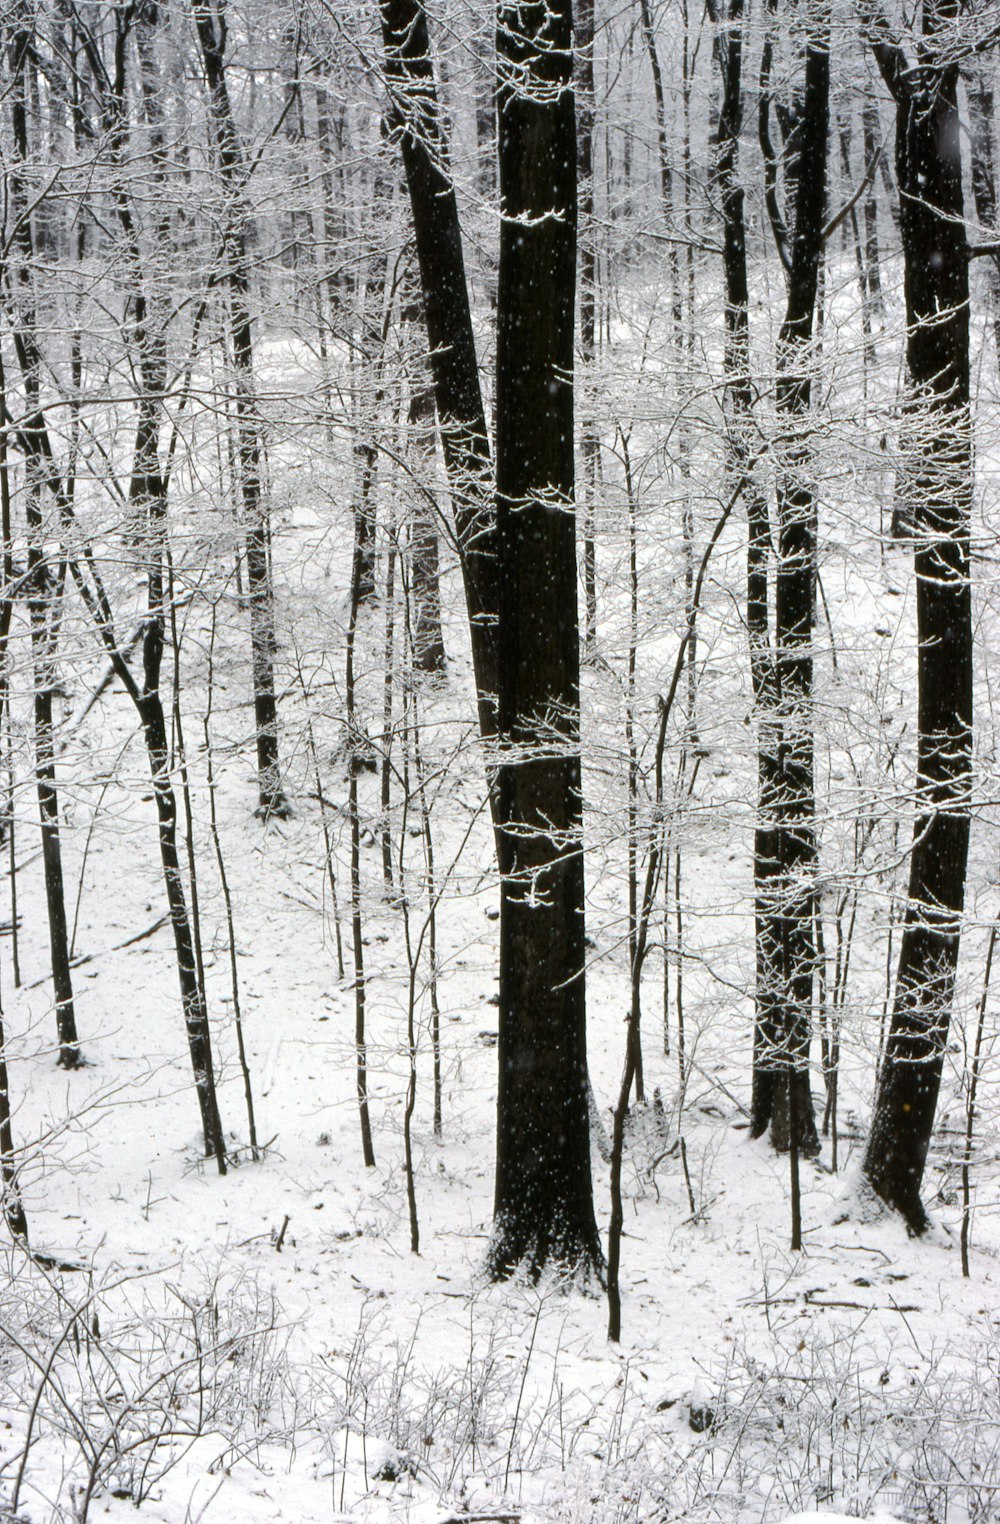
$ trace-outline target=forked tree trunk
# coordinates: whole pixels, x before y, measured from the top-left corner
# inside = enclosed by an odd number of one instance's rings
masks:
[[[498,9],[498,121],[501,210],[497,354],[497,515],[501,573],[498,629],[500,761],[498,783],[501,886],[498,1131],[494,1230],[489,1259],[492,1275],[503,1278],[521,1265],[534,1277],[552,1262],[586,1276],[602,1264],[592,1193],[585,1028],[584,901],[579,733],[579,650],[574,503],[573,356],[577,197],[571,0],[553,0],[547,5],[501,3]]]
[[[963,205],[961,132],[958,102],[959,65],[947,43],[959,7],[950,0],[924,0],[921,65],[915,69],[880,15],[867,17],[875,57],[896,105],[896,159],[907,319],[907,361],[910,403],[904,425],[916,579],[917,659],[917,773],[916,808],[907,897],[892,1013],[863,1170],[876,1194],[901,1213],[912,1232],[922,1232],[929,1222],[920,1195],[943,1069],[958,958],[969,840],[972,769],[973,651],[970,573],[971,450],[968,251]]]

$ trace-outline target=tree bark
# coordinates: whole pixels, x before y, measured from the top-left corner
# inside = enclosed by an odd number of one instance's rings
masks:
[[[778,335],[776,400],[779,422],[777,456],[778,562],[775,593],[776,692],[780,732],[774,808],[777,827],[777,872],[770,887],[778,953],[780,1018],[771,1122],[772,1140],[811,1155],[819,1148],[807,1067],[815,967],[814,922],[816,848],[813,729],[813,649],[816,585],[816,495],[807,425],[811,396],[812,345],[826,208],[826,170],[829,128],[829,29],[825,10],[816,16],[807,41],[803,92],[795,129],[795,208],[785,317]]]
[[[959,65],[947,48],[948,29],[959,12],[952,0],[925,0],[919,62],[915,68],[879,13],[867,12],[869,35],[878,64],[896,105],[896,165],[904,265],[910,402],[904,424],[913,523],[918,651],[916,816],[894,1002],[863,1170],[876,1194],[902,1214],[912,1232],[919,1233],[929,1224],[920,1191],[942,1076],[959,949],[969,839],[973,709],[972,624],[970,571],[971,451],[968,248],[964,218],[961,135],[958,102]]]
[[[226,27],[225,0],[210,0],[195,5],[194,15],[209,94],[211,126],[226,206],[224,231],[230,310],[230,329],[235,377],[238,460],[243,512],[250,619],[258,783],[258,809],[262,818],[287,816],[289,809],[281,781],[274,674],[275,627],[273,590],[269,562],[268,512],[261,481],[261,447],[250,308],[250,269],[247,233],[249,214],[241,191],[245,172],[243,154],[229,98],[225,68]]]
[[[407,445],[416,462],[416,487],[410,511],[409,544],[413,601],[412,658],[415,669],[431,675],[445,672],[446,662],[442,627],[439,570],[439,546],[432,486],[435,461],[435,409],[433,387],[428,363],[423,351],[426,334],[420,291],[412,286],[400,317],[417,348],[411,368],[407,422]]]
[[[875,160],[882,158],[880,121],[877,104],[873,101],[866,100],[863,107],[862,127],[865,171],[872,177],[864,200],[866,287],[872,315],[882,316],[884,304],[881,283],[881,268],[878,231],[878,201],[876,185]]]
[[[770,1060],[780,1047],[780,944],[771,912],[772,882],[778,867],[777,832],[773,808],[778,760],[776,662],[770,631],[769,561],[771,536],[768,503],[754,473],[752,442],[755,428],[748,315],[749,293],[743,184],[739,180],[739,143],[743,120],[743,0],[729,0],[728,11],[713,4],[710,13],[716,28],[715,47],[723,88],[717,132],[717,175],[723,223],[723,264],[726,296],[724,369],[727,448],[731,478],[742,487],[748,519],[746,594],[746,613],[758,756],[757,809],[754,833],[755,1007],[752,1072],[751,1133],[757,1137],[767,1130],[774,1112],[778,1070]]]
[[[176,803],[171,780],[166,724],[159,685],[165,626],[163,562],[166,515],[166,484],[161,470],[158,445],[166,367],[165,313],[161,303],[148,299],[142,274],[143,260],[129,196],[120,182],[114,199],[125,248],[133,298],[133,330],[139,381],[138,415],[128,498],[130,522],[139,526],[146,551],[148,614],[143,640],[143,682],[139,686],[118,644],[108,602],[91,555],[84,555],[96,587],[90,589],[76,560],[69,565],[118,675],[137,710],[143,728],[158,818],[161,862],[173,933],[182,1002],[206,1151],[215,1156],[220,1174],[226,1174],[224,1136],[217,1102],[207,1009],[196,969],[194,933],[187,906],[177,844]],[[144,105],[150,121],[155,178],[163,137],[155,84],[152,38],[159,14],[155,0],[147,0],[131,14],[119,13],[115,38],[115,62],[110,72],[105,68],[92,33],[85,33],[84,42],[95,82],[102,82],[103,126],[113,153],[121,158],[128,143],[125,110],[125,50],[129,29],[135,21]],[[64,528],[75,528],[72,504],[54,465],[51,441],[42,414],[22,429],[22,445],[29,469],[54,496]],[[17,351],[26,378],[41,364],[31,324],[21,336]],[[165,243],[161,224],[153,241],[160,247]]]
[[[392,127],[401,148],[411,206],[439,427],[450,491],[470,625],[481,734],[487,739],[496,734],[497,650],[497,545],[492,473],[454,185],[451,178],[432,65],[426,17],[420,0],[381,0],[381,15],[386,74],[393,101]]]
[[[580,291],[580,356],[584,377],[583,415],[580,431],[580,448],[583,471],[581,503],[584,595],[584,635],[587,651],[593,650],[597,635],[597,582],[595,520],[599,451],[599,436],[590,394],[593,385],[592,370],[596,353],[596,292],[597,270],[596,226],[594,218],[594,178],[593,151],[595,108],[594,55],[594,0],[577,0],[575,33],[576,51],[577,149]]]
[[[572,17],[570,0],[532,0],[498,6],[498,103],[501,212],[497,354],[497,517],[501,569],[498,638],[500,757],[498,783],[501,890],[498,1132],[494,1231],[489,1258],[491,1273],[499,1279],[522,1265],[533,1278],[551,1263],[585,1276],[601,1268],[602,1256],[594,1215],[590,1160],[584,980],[584,884],[579,737],[579,646],[574,505],[573,346],[577,216],[575,111],[572,89]]]
[[[44,478],[38,468],[41,432],[45,427],[41,401],[42,357],[38,350],[32,277],[34,234],[21,167],[29,160],[26,62],[34,42],[26,9],[18,5],[12,22],[9,50],[12,83],[11,117],[15,167],[8,176],[15,227],[14,245],[20,255],[16,268],[18,308],[14,341],[24,388],[25,414],[21,437],[26,441],[27,601],[32,655],[36,794],[39,812],[52,975],[60,1066],[71,1069],[79,1065],[81,1057],[76,1024],[63,877],[52,698],[56,680],[55,647],[56,610],[62,589],[54,584],[44,543],[46,536],[43,508]]]

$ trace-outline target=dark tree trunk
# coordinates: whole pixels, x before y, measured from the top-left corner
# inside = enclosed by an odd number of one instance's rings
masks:
[[[166,725],[159,685],[165,625],[163,563],[167,489],[160,467],[158,444],[166,370],[165,310],[146,299],[141,250],[127,192],[121,182],[114,196],[132,283],[134,339],[140,388],[132,471],[128,492],[129,520],[140,528],[147,555],[148,614],[143,643],[143,684],[138,685],[117,643],[110,608],[92,557],[85,557],[97,588],[89,589],[79,565],[71,560],[71,569],[123,685],[135,705],[142,723],[158,816],[161,860],[171,920],[186,1029],[207,1154],[214,1154],[220,1173],[226,1174],[224,1138],[216,1095],[207,1009],[196,966],[194,933],[187,907],[177,845],[175,798],[171,781]],[[133,14],[117,18],[114,65],[107,71],[89,32],[85,44],[95,81],[102,82],[103,126],[114,154],[121,157],[128,143],[125,110],[125,50],[130,27],[135,21],[144,107],[150,124],[154,161],[162,169],[163,133],[156,88],[152,38],[160,16],[154,0],[146,0]],[[73,507],[53,463],[52,446],[42,414],[22,431],[22,441],[29,468],[54,495],[64,527],[74,530]],[[19,347],[25,378],[40,365],[30,326]],[[166,242],[162,223],[152,241],[161,248]]]
[[[268,511],[262,488],[260,427],[256,390],[250,298],[249,213],[243,201],[244,161],[227,88],[225,65],[226,28],[224,0],[197,6],[194,13],[209,96],[212,131],[226,206],[224,231],[232,349],[235,375],[237,439],[249,601],[258,781],[258,809],[263,819],[290,813],[281,781],[274,674],[275,625],[273,591],[269,560]]]
[[[129,501],[147,547],[147,622],[143,640],[143,685],[137,706],[143,729],[157,813],[162,872],[171,921],[182,1004],[206,1153],[215,1157],[220,1174],[226,1174],[225,1141],[216,1092],[209,1019],[203,982],[199,975],[195,923],[189,910],[178,852],[176,798],[170,776],[170,755],[160,681],[166,622],[164,567],[167,550],[167,486],[160,464],[159,439],[167,377],[166,329],[170,314],[161,299],[147,297],[140,249],[124,187],[118,196],[119,216],[132,267],[138,373],[141,381]],[[157,179],[163,171],[164,127],[154,48],[155,29],[162,22],[156,0],[146,0],[137,17],[136,39],[145,112],[149,124]],[[157,249],[167,248],[167,219],[162,213],[152,241]],[[119,99],[121,133],[126,131],[123,99]],[[192,908],[198,913],[192,884]]]
[[[423,492],[419,490],[413,505],[410,526],[410,558],[414,611],[412,641],[414,667],[424,673],[441,674],[446,670],[446,659],[442,627],[439,570],[439,542],[434,513]],[[422,461],[422,480],[427,481],[434,464],[434,410],[433,395],[422,377],[415,377],[411,392],[408,411],[409,443],[415,455]]]
[[[754,427],[750,359],[744,193],[738,177],[738,151],[742,120],[742,0],[730,0],[728,13],[712,7],[723,92],[717,135],[717,175],[723,214],[723,253],[726,290],[726,404],[730,470],[744,493],[748,514],[747,617],[752,685],[758,731],[758,797],[754,844],[756,980],[750,1135],[758,1137],[770,1128],[775,1146],[812,1154],[818,1149],[807,1063],[813,967],[811,882],[815,856],[811,725],[812,637],[815,565],[815,502],[804,458],[794,447],[802,426],[789,423],[779,477],[778,510],[779,565],[775,593],[775,642],[771,639],[769,605],[770,522],[767,501],[755,477],[751,440]],[[776,184],[768,180],[771,218],[789,280],[786,316],[779,338],[778,406],[790,418],[809,407],[809,382],[801,369],[812,334],[825,202],[825,166],[828,119],[828,66],[822,41],[807,51],[806,88],[801,117],[786,140],[786,181],[796,189],[795,227],[790,235],[778,210]],[[819,173],[799,177],[796,169],[804,153]],[[761,139],[769,144],[766,115],[761,117]],[[770,67],[766,57],[762,69],[766,97]]]
[[[56,677],[55,650],[56,607],[62,591],[54,584],[45,547],[46,534],[43,510],[44,476],[39,467],[44,416],[41,405],[42,357],[38,350],[31,270],[34,258],[34,231],[23,178],[18,167],[8,177],[15,224],[15,246],[19,255],[16,272],[19,302],[14,340],[24,388],[26,417],[21,432],[26,445],[27,600],[32,654],[36,791],[39,811],[52,974],[60,1066],[74,1069],[80,1062],[71,972],[62,864],[52,701]],[[15,165],[25,165],[29,156],[26,64],[33,43],[27,13],[18,6],[8,44],[12,79],[11,118]]]
[[[600,1269],[602,1256],[593,1209],[587,1083],[584,963],[584,894],[579,737],[579,650],[574,509],[573,356],[577,197],[571,0],[531,0],[498,6],[498,120],[501,209],[497,355],[497,514],[501,572],[498,628],[500,761],[498,783],[501,887],[498,1132],[494,1235],[489,1256],[492,1275],[503,1278],[521,1265],[534,1277],[552,1263],[584,1275]]]
[[[53,628],[56,597],[43,550],[39,549],[42,517],[40,507],[29,508],[29,574],[28,601],[33,657],[34,719],[36,762],[35,774],[40,821],[52,975],[59,1047],[58,1065],[67,1068],[77,1068],[81,1058],[76,1026],[62,864],[58,798],[56,782],[52,694],[56,679]],[[41,492],[37,485],[29,486],[29,499],[37,503]]]
[[[350,871],[352,936],[354,965],[356,1090],[358,1102],[364,1165],[369,1168],[375,1165],[368,1096],[368,1069],[366,1023],[366,992],[361,892],[360,816],[358,794],[358,775],[361,768],[358,740],[360,733],[356,712],[355,647],[359,611],[362,569],[360,548],[356,539],[352,560],[349,621],[345,657],[345,695],[347,710],[349,793],[348,805],[351,837]]]
[[[770,887],[780,973],[780,1031],[771,1119],[772,1139],[811,1155],[819,1148],[808,1075],[808,1058],[815,965],[814,916],[816,865],[813,727],[813,649],[816,579],[816,501],[807,418],[811,403],[811,354],[826,205],[826,170],[829,124],[829,32],[825,14],[817,16],[806,45],[804,88],[795,131],[796,194],[786,312],[778,337],[776,402],[779,416],[777,456],[778,558],[775,594],[776,683],[780,732],[775,801],[778,870]]]
[[[723,86],[718,126],[716,174],[723,218],[723,263],[726,295],[725,318],[725,401],[729,468],[734,484],[742,487],[748,518],[746,611],[752,686],[758,731],[758,807],[754,834],[755,974],[755,1015],[752,1072],[751,1132],[756,1137],[767,1131],[773,1111],[779,1070],[768,1060],[780,1047],[779,944],[770,910],[773,897],[770,886],[778,867],[777,832],[773,816],[778,754],[775,659],[770,634],[768,561],[770,553],[770,526],[767,500],[754,475],[752,452],[754,427],[748,316],[749,297],[743,188],[739,178],[738,154],[743,117],[742,66],[743,0],[729,0],[728,10],[713,7],[711,15],[716,27],[715,49]]]
[[[317,81],[316,90],[316,139],[321,168],[323,245],[321,255],[321,266],[327,273],[324,280],[330,312],[335,313],[350,290],[349,263],[345,255],[346,221],[343,208],[346,198],[343,173],[338,150],[342,149],[344,108],[341,103],[335,131],[330,98],[326,89]]]
[[[390,214],[392,191],[387,157],[379,154],[370,191],[372,214],[369,232],[374,246],[369,257],[362,301],[361,334],[358,349],[360,386],[355,407],[355,495],[352,507],[355,543],[359,570],[358,596],[363,604],[374,598],[376,587],[376,495],[379,461],[378,429],[380,412],[385,398],[384,376],[387,344],[393,312],[393,296],[387,296],[388,244],[383,231]]]
[[[904,264],[910,404],[904,424],[914,541],[918,655],[916,816],[894,1002],[863,1171],[878,1196],[903,1215],[912,1232],[928,1226],[920,1190],[941,1081],[957,967],[969,839],[973,704],[969,520],[972,490],[970,395],[968,250],[964,218],[957,62],[936,51],[938,31],[945,37],[959,9],[948,0],[925,0],[920,63],[914,68],[880,17],[869,21],[870,41],[896,107],[896,166]]]
[[[208,1012],[197,975],[193,930],[187,904],[177,845],[177,816],[175,796],[170,779],[170,766],[165,719],[159,688],[159,670],[162,657],[164,628],[161,614],[149,617],[143,641],[143,688],[138,704],[150,768],[158,820],[161,861],[175,947],[175,954],[190,1056],[200,1112],[206,1153],[215,1157],[220,1175],[226,1173],[225,1142],[216,1094]]]
[[[576,45],[577,152],[579,204],[580,328],[580,355],[584,376],[583,415],[580,431],[580,448],[583,473],[581,500],[584,597],[584,630],[586,649],[590,650],[597,640],[597,612],[595,516],[599,450],[599,437],[591,397],[593,385],[592,370],[596,352],[596,290],[597,268],[596,226],[594,218],[594,184],[593,151],[595,108],[594,62],[594,0],[577,0],[575,37]]]
[[[2,1013],[0,1009],[0,1195],[3,1217],[12,1236],[26,1244],[28,1240],[28,1224],[19,1185],[12,1128],[4,1027]]]
[[[455,192],[450,175],[430,53],[426,16],[419,0],[382,0],[381,15],[387,78],[393,93],[393,128],[398,137],[409,191],[431,362],[436,407],[463,574],[471,634],[481,733],[488,738],[496,733],[497,658],[496,653],[497,582],[496,525],[492,474]]]

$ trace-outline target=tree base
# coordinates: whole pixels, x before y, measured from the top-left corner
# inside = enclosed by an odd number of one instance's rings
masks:
[[[511,1281],[517,1281],[536,1287],[543,1279],[555,1289],[565,1293],[576,1292],[586,1296],[603,1296],[607,1289],[605,1261],[602,1252],[598,1263],[591,1258],[573,1260],[552,1255],[544,1259],[528,1254],[518,1261],[511,1261],[501,1248],[495,1251],[492,1247],[487,1256],[486,1273],[491,1283],[500,1284]]]
[[[881,1181],[865,1173],[862,1178],[875,1196],[885,1207],[902,1217],[910,1237],[923,1237],[931,1226],[931,1220],[919,1195],[913,1192],[895,1190],[889,1181]]]
[[[592,1238],[584,1239],[579,1235],[553,1231],[525,1234],[516,1224],[497,1222],[487,1256],[487,1274],[491,1281],[498,1283],[520,1277],[535,1286],[544,1275],[558,1281],[564,1289],[606,1290],[604,1254],[596,1230]]]
[[[293,818],[294,812],[292,806],[283,793],[279,792],[275,795],[266,798],[262,797],[254,813],[255,818],[267,822],[273,820],[287,820]]]

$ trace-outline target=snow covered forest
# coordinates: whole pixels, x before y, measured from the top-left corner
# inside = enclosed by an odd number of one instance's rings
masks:
[[[985,1524],[1000,1517],[1000,1075],[993,974],[1000,917],[1000,534],[1000,244],[996,112],[1000,11],[981,0],[0,0],[0,1524],[164,1523],[733,1524],[856,1518],[915,1524]]]

